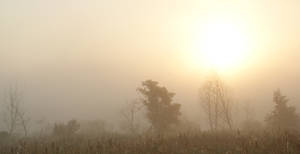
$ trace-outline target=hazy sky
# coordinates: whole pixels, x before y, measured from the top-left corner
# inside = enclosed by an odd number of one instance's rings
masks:
[[[247,61],[237,70],[230,73],[226,79],[233,89],[240,102],[252,102],[256,105],[258,110],[266,111],[265,106],[271,106],[272,91],[279,87],[291,99],[291,103],[296,104],[300,101],[299,91],[300,67],[300,0],[252,0],[207,1],[195,0],[153,0],[149,1],[139,0],[109,0],[105,1],[89,0],[54,0],[50,1],[34,0],[0,0],[0,87],[6,87],[8,83],[17,83],[22,87],[31,115],[56,119],[80,118],[84,119],[97,117],[101,119],[116,118],[121,104],[127,100],[134,99],[137,95],[135,90],[141,81],[148,79],[157,80],[172,91],[177,92],[176,101],[183,104],[185,110],[200,108],[197,102],[197,91],[203,81],[204,71],[191,67],[190,65],[193,42],[201,33],[201,25],[205,24],[211,20],[220,20],[236,24],[245,31],[251,45],[251,53]]]

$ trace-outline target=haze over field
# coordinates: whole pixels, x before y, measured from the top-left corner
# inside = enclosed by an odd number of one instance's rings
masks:
[[[201,114],[201,108],[198,101],[198,90],[208,75],[209,70],[216,69],[232,89],[238,104],[250,103],[254,106],[256,118],[262,121],[266,113],[270,112],[273,106],[272,101],[272,92],[279,87],[288,97],[291,105],[296,105],[298,112],[300,108],[299,84],[300,74],[300,1],[292,0],[284,1],[280,0],[228,1],[174,0],[159,0],[145,1],[137,0],[125,1],[121,0],[99,1],[79,1],[57,0],[47,1],[29,0],[25,1],[11,0],[1,0],[0,5],[0,88],[4,91],[10,84],[17,84],[22,91],[27,112],[34,119],[46,118],[52,121],[62,121],[74,118],[83,120],[96,118],[114,122],[119,118],[118,112],[124,103],[139,97],[136,90],[144,80],[152,79],[167,87],[170,91],[176,93],[175,100],[182,105],[183,114],[192,119],[201,123],[205,123]],[[218,48],[211,48],[202,44],[210,38],[216,42],[207,42]],[[213,58],[226,60],[216,62]]]

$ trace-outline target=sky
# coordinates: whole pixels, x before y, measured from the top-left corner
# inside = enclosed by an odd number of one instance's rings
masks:
[[[201,112],[197,92],[205,78],[206,74],[202,66],[198,66],[194,61],[202,61],[203,57],[194,56],[193,52],[198,52],[197,45],[202,43],[197,39],[203,35],[203,26],[215,21],[219,21],[232,24],[243,31],[243,35],[247,40],[248,55],[238,67],[225,72],[225,79],[233,90],[238,103],[248,102],[254,105],[259,119],[272,109],[272,92],[278,88],[291,99],[291,104],[297,105],[300,100],[299,94],[300,64],[300,1],[294,0],[255,0],[251,1],[241,0],[216,1],[192,0],[154,0],[150,1],[140,0],[98,0],[72,0],[54,0],[50,1],[36,0],[0,0],[0,86],[3,90],[10,84],[17,84],[21,87],[28,112],[34,117],[39,118],[43,117],[54,120],[61,120],[73,118],[84,119],[117,119],[121,104],[139,97],[136,90],[143,80],[151,79],[159,82],[170,90],[176,93],[175,101],[182,104],[184,111],[190,117],[198,118],[197,112]]]

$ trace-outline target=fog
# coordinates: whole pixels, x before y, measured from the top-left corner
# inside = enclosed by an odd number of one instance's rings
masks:
[[[296,1],[289,1],[285,4],[281,1],[264,2],[252,1],[248,4],[241,2],[237,4],[232,1],[225,4],[212,2],[200,1],[185,2],[181,1],[123,1],[119,0],[105,1],[42,1],[30,0],[26,1],[6,0],[0,2],[0,87],[3,92],[11,85],[17,85],[22,92],[24,108],[33,121],[41,119],[46,119],[52,122],[74,119],[83,120],[102,119],[113,124],[118,128],[119,113],[124,103],[140,97],[136,90],[144,80],[151,79],[157,81],[170,91],[176,93],[175,102],[182,104],[182,114],[204,126],[206,122],[202,114],[202,110],[199,104],[198,91],[206,76],[205,71],[192,69],[186,64],[188,60],[184,55],[189,52],[187,46],[194,32],[188,25],[203,20],[211,14],[222,14],[218,8],[232,16],[241,10],[246,21],[252,25],[258,39],[255,54],[245,67],[224,77],[234,94],[239,114],[243,114],[241,110],[244,103],[250,103],[255,111],[255,117],[263,122],[266,114],[271,111],[273,106],[272,99],[273,91],[279,88],[290,100],[290,104],[300,109],[299,83],[300,75],[300,48],[299,44],[300,36],[300,3]]]

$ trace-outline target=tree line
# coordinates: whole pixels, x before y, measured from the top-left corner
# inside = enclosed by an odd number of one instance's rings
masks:
[[[150,80],[142,81],[142,85],[136,90],[143,96],[140,100],[141,103],[134,101],[129,107],[130,111],[128,115],[124,114],[124,116],[131,129],[132,133],[136,131],[137,126],[134,116],[144,107],[146,111],[146,117],[151,125],[150,129],[156,133],[161,133],[163,134],[169,131],[171,127],[181,123],[180,119],[181,113],[181,104],[177,103],[174,103],[173,98],[176,94],[168,91],[166,87],[160,86],[157,81]],[[206,118],[210,131],[230,130],[234,130],[233,121],[234,123],[233,113],[233,109],[235,102],[231,91],[225,83],[218,75],[209,79],[203,84],[199,90],[199,103]],[[296,112],[296,107],[288,105],[288,100],[286,96],[282,95],[280,89],[274,91],[273,98],[274,107],[271,113],[267,114],[264,120],[266,125],[266,129],[289,131],[294,131],[299,129],[300,120],[299,116]],[[260,123],[248,117],[244,122],[244,126],[249,127],[258,127]]]
[[[165,87],[159,84],[159,82],[151,80],[144,80],[136,90],[141,97],[135,101],[129,102],[121,112],[121,116],[125,125],[124,126],[130,134],[137,134],[139,128],[139,124],[137,120],[140,111],[144,111],[144,116],[149,124],[150,128],[146,131],[156,134],[165,134],[169,132],[174,128],[183,123],[181,119],[182,115],[181,110],[181,104],[174,102],[175,93],[170,91]],[[231,130],[235,129],[233,125],[233,108],[235,100],[233,99],[231,91],[225,83],[218,75],[209,79],[199,88],[199,102],[208,124],[209,130],[214,132],[222,130]],[[30,119],[23,108],[22,96],[17,87],[10,87],[8,91],[5,93],[2,118],[3,123],[6,127],[5,133],[10,136],[19,128],[23,129],[24,136],[28,136],[28,127]],[[273,97],[274,107],[271,113],[267,114],[265,119],[266,129],[286,130],[290,131],[299,129],[299,116],[296,112],[296,107],[288,105],[288,98],[282,94],[279,89],[274,92]],[[53,128],[53,134],[59,135],[66,134],[71,135],[80,129],[80,125],[76,120],[72,120],[65,124],[55,124]],[[257,124],[249,119],[245,119],[248,125],[247,128],[252,126]],[[1,132],[3,135],[4,131]]]

